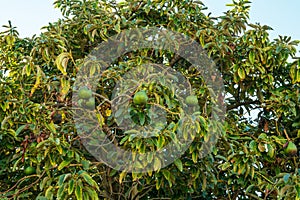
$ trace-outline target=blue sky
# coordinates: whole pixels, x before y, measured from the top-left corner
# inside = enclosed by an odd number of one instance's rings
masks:
[[[54,8],[52,4],[55,1],[45,0],[2,0],[0,3],[0,25],[7,24],[8,20],[11,20],[14,26],[17,26],[21,37],[29,37],[40,32],[40,28],[48,24],[48,22],[52,22],[61,16],[59,10]],[[271,26],[274,30],[270,32],[271,38],[276,38],[280,35],[285,35],[292,36],[293,39],[300,39],[300,0],[252,0],[252,5],[250,13],[250,21],[254,23],[257,22]],[[219,16],[229,8],[224,5],[233,1],[229,0],[201,0],[208,8],[208,12],[212,12],[212,15]],[[1,27],[0,30],[4,30]]]
[[[290,36],[294,39],[300,40],[300,1],[298,0],[252,0],[250,12],[250,21],[253,23],[258,22],[263,25],[267,25],[271,26],[274,30],[270,32],[271,39],[279,37],[277,35],[285,35]],[[219,16],[229,8],[224,5],[233,2],[230,0],[202,0],[203,3],[208,7],[208,11],[211,12],[215,16]]]
[[[21,37],[30,37],[34,34],[40,34],[40,28],[48,24],[48,22],[53,22],[57,20],[61,16],[59,10],[54,8],[52,4],[55,1],[45,0],[0,0],[0,22],[1,26],[0,31],[4,30],[1,25],[8,24],[8,20],[12,20],[12,25],[17,27]]]

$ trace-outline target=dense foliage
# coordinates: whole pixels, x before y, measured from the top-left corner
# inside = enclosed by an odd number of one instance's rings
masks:
[[[9,23],[7,30],[0,35],[0,171],[0,199],[7,199],[143,199],[246,199],[300,199],[300,176],[299,157],[300,135],[300,60],[295,58],[297,42],[284,35],[272,41],[269,37],[270,26],[249,23],[250,2],[241,0],[228,5],[231,9],[219,17],[212,17],[203,13],[206,8],[201,1],[172,1],[162,0],[158,1],[132,0],[119,2],[90,0],[58,0],[53,4],[62,11],[64,18],[43,28],[44,32],[31,38],[20,38],[16,29]],[[114,120],[108,99],[112,100],[112,91],[118,79],[128,70],[148,62],[168,65],[180,72],[190,81],[192,89],[197,97],[201,112],[196,138],[184,155],[173,164],[161,169],[158,162],[156,171],[145,173],[129,173],[114,170],[94,158],[83,146],[72,119],[72,89],[77,73],[83,66],[84,59],[96,46],[110,37],[127,29],[152,26],[161,27],[187,35],[199,43],[214,61],[222,75],[226,92],[224,101],[227,107],[226,118],[221,136],[210,154],[203,158],[199,159],[199,149],[207,134],[207,126],[211,112],[207,107],[211,101],[207,87],[202,79],[197,78],[197,72],[190,67],[190,63],[172,53],[155,49],[144,49],[123,55],[105,71],[106,76],[98,82],[94,103],[90,101],[91,112],[97,112],[102,125],[108,130],[103,136],[118,134],[118,142],[134,151],[142,152],[146,149],[159,149],[173,138],[169,131],[145,141],[114,131]],[[147,93],[147,98],[142,96],[140,102],[155,102],[168,113],[168,124],[177,123],[174,95],[161,84],[146,83],[140,87]],[[133,108],[133,119],[143,125],[148,119],[138,105]],[[289,146],[287,142],[291,142],[299,149],[295,152],[285,150]]]

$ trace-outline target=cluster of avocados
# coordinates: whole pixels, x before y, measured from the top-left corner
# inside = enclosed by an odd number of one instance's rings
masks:
[[[92,92],[88,87],[81,87],[78,92],[78,96],[79,100],[78,101],[78,105],[89,109],[94,109],[95,107],[95,100],[92,96],[93,93]]]
[[[142,90],[143,91],[140,91],[136,93],[135,94],[133,98],[133,103],[137,105],[145,105],[147,103],[148,99],[148,97],[146,91]],[[193,106],[198,105],[198,100],[197,96],[193,95],[189,95],[191,96],[187,96],[185,100],[188,105]]]

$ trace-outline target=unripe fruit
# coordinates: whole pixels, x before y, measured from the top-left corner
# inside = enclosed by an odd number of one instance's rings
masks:
[[[189,95],[191,96],[187,96],[186,98],[186,102],[189,106],[190,105],[194,106],[198,104],[198,100],[197,96],[193,95]]]
[[[148,97],[145,91],[141,91],[137,92],[134,96],[133,101],[134,104],[141,105],[146,104],[148,100]]]
[[[24,171],[25,175],[31,175],[36,173],[36,171],[34,167],[28,166]]]
[[[296,145],[292,142],[288,142],[288,144],[284,151],[286,155],[293,155],[297,154],[297,149]]]
[[[89,98],[89,100],[85,103],[87,108],[92,109],[96,108],[95,107],[95,99],[93,98]]]
[[[79,89],[78,96],[80,99],[88,99],[92,97],[92,91],[90,90],[86,87],[83,87]]]

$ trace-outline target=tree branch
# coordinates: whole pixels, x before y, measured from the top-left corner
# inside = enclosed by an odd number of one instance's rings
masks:
[[[227,106],[227,111],[237,108],[241,106],[249,105],[254,104],[258,104],[261,102],[258,100],[252,100],[254,101],[249,101],[239,102],[235,104]]]
[[[179,60],[180,60],[181,56],[177,54],[175,54],[175,55],[171,60],[169,64],[171,68],[172,67],[173,67],[174,64]]]

